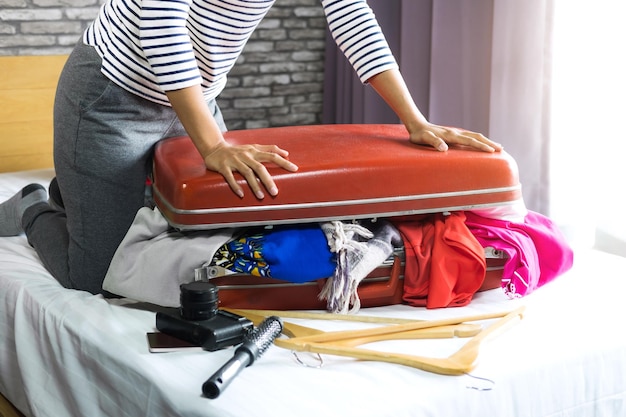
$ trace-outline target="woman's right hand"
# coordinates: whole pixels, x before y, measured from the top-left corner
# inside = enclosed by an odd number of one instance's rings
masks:
[[[166,91],[168,98],[186,131],[204,160],[206,167],[210,170],[220,173],[225,179],[235,194],[243,198],[244,192],[242,188],[237,182],[233,173],[238,172],[243,176],[258,199],[262,199],[266,196],[263,187],[272,197],[278,194],[278,188],[263,163],[272,163],[289,171],[295,172],[299,168],[288,160],[289,152],[274,145],[231,145],[224,138],[220,129],[206,103],[200,85],[194,85],[183,89]]]
[[[205,165],[210,170],[220,173],[225,179],[234,193],[240,197],[244,197],[244,192],[233,173],[238,172],[243,176],[258,199],[262,199],[266,196],[263,187],[270,195],[274,196],[278,194],[278,189],[272,177],[263,163],[271,163],[292,172],[298,171],[298,167],[288,160],[289,152],[274,145],[261,145],[257,144],[243,145],[232,145],[222,140],[204,159]]]

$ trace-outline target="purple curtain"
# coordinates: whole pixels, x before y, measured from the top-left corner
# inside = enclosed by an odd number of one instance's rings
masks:
[[[389,44],[403,72],[410,74],[405,79],[417,104],[428,118],[428,114],[431,32],[432,0],[369,0],[368,3],[374,12]],[[328,33],[326,50],[323,123],[399,123],[399,120],[386,104],[372,89],[363,87],[349,63]]]
[[[481,132],[504,145],[518,162],[525,200],[529,209],[548,214],[549,102],[549,89],[552,0],[528,0],[516,2],[505,2],[493,0],[475,0],[468,2],[456,0],[369,0],[368,4],[374,11],[400,67],[402,73],[414,99],[421,111],[433,123],[457,126]],[[397,123],[398,119],[372,89],[361,85],[349,64],[330,37],[327,41],[323,123]]]

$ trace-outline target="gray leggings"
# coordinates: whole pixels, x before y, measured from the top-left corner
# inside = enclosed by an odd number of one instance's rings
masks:
[[[70,57],[60,77],[54,107],[54,154],[55,170],[65,210],[56,211],[46,204],[39,204],[26,212],[23,221],[29,242],[35,249],[48,270],[65,287],[101,293],[103,280],[115,251],[128,230],[138,209],[144,205],[145,181],[151,170],[151,161],[154,145],[163,138],[185,135],[184,130],[173,109],[152,102],[130,93],[118,86],[100,72],[101,60],[94,49],[79,42]],[[226,130],[218,107],[214,101],[209,104],[219,125]]]

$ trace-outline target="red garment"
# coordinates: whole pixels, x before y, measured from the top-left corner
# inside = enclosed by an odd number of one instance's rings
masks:
[[[436,214],[420,221],[398,221],[394,223],[401,233],[404,241],[406,259],[404,278],[404,301],[413,306],[425,306],[429,308],[436,308],[467,305],[483,283],[486,271],[486,262],[483,248],[465,224],[466,215],[462,212],[454,212],[449,215]]]

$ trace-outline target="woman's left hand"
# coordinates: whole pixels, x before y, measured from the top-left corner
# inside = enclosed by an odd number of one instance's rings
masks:
[[[441,126],[429,123],[414,131],[410,132],[410,142],[422,145],[429,145],[440,151],[446,151],[449,145],[455,144],[462,145],[482,151],[487,152],[494,152],[503,150],[502,145],[492,141],[481,134],[463,129],[450,127]]]

